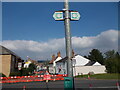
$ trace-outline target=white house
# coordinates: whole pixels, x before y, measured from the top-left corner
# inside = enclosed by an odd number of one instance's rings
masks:
[[[26,63],[25,61],[24,68],[28,68],[29,66],[32,62],[31,61],[27,61]]]
[[[76,55],[72,58],[73,64],[73,72],[74,76],[76,76],[82,74],[89,74],[87,73],[91,72],[95,74],[106,73],[105,70],[106,70],[105,66],[100,64],[100,63],[94,61],[90,61],[90,60],[85,58],[80,55]],[[66,62],[67,58],[66,57],[56,62],[56,67],[62,67],[61,68],[61,70],[59,70],[59,68],[57,68],[56,72],[57,70],[58,72],[56,73],[61,74],[67,74],[67,60]]]
[[[58,68],[56,64],[58,61],[62,59],[60,51],[59,53],[58,51],[57,56],[56,58],[54,54],[52,57],[52,59],[49,63],[49,73],[53,73],[54,74],[58,73]]]

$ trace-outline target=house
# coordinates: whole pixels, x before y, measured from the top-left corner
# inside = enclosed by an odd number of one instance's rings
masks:
[[[52,55],[52,59],[49,63],[49,73],[55,74],[58,73],[58,68],[56,64],[58,61],[62,59],[61,54],[62,53],[58,52],[56,58],[54,54]]]
[[[84,56],[78,55],[74,55],[74,52],[72,52],[72,56],[73,70],[73,75],[76,76],[82,74],[94,73],[95,74],[106,73],[105,70],[106,70],[105,66],[100,64],[100,63],[93,61],[90,60],[83,57]],[[56,66],[59,67],[61,67],[61,70],[57,69],[59,70],[59,74],[67,74],[67,57],[64,58],[56,62]]]
[[[1,69],[0,67],[0,73],[2,73],[8,77],[9,76],[11,72],[16,72],[21,69],[23,61],[22,59],[13,52],[10,50],[0,45],[0,65]]]
[[[31,61],[27,61],[26,63],[25,61],[24,68],[28,68],[29,66],[32,62]]]

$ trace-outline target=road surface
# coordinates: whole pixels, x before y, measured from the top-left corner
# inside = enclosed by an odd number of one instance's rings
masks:
[[[64,90],[64,81],[49,81],[48,83],[44,82],[36,82],[20,83],[6,84],[2,84],[2,90],[11,90],[9,89],[14,90],[14,89],[17,90],[37,90],[35,89],[39,90],[43,90],[41,89],[46,90],[59,90],[57,89],[62,90]],[[75,90],[118,90],[118,87],[120,87],[116,85],[118,82],[118,80],[87,80],[75,79],[74,83],[75,82],[74,86],[75,84]]]

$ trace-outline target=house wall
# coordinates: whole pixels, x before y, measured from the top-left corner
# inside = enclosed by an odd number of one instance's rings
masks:
[[[94,72],[94,74],[99,74],[106,73],[105,70],[106,70],[105,66],[100,65],[90,66],[75,66],[75,68],[73,64],[73,74],[74,76],[81,75],[81,73],[84,74],[88,74],[90,72]],[[58,66],[59,67],[60,64],[62,67],[62,69],[60,73],[57,74],[67,74],[67,65],[66,61],[63,65],[63,62],[59,62],[58,64],[57,62],[57,68]],[[56,71],[58,72],[58,67],[57,69],[56,67]]]
[[[53,73],[55,73],[55,69],[53,67],[49,67],[49,73],[55,74]]]
[[[90,72],[94,72],[94,74],[99,74],[106,73],[105,70],[106,70],[105,66],[101,66],[103,65],[99,66],[95,65],[97,66],[78,66],[74,68],[73,69],[74,76],[79,75],[81,75],[81,73],[84,74],[88,74]]]
[[[66,67],[66,63],[64,62],[60,62],[56,64],[56,73],[61,74],[66,74],[67,72]],[[61,71],[59,71],[59,68],[61,68]]]
[[[2,66],[2,69],[0,69],[0,73],[3,73],[4,74],[8,77],[10,73],[11,65],[11,55],[0,55],[0,63],[3,63],[1,64],[0,65],[1,68]]]

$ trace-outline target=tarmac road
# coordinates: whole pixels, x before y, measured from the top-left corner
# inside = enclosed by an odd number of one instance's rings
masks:
[[[36,82],[20,83],[6,84],[2,84],[2,90],[11,90],[9,89],[14,90],[12,89],[19,90],[17,89],[22,90],[37,90],[35,89],[39,90],[43,90],[41,89],[48,90],[56,90],[61,89],[59,90],[64,90],[64,81],[49,81],[48,83],[44,82]],[[118,86],[115,84],[119,81],[117,80],[87,80],[75,79],[74,84],[75,82],[74,86],[75,84],[75,90],[118,90]]]

